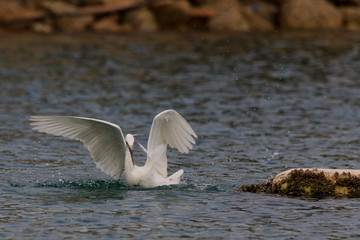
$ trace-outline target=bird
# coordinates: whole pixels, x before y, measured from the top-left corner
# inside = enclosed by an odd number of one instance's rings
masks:
[[[142,166],[135,165],[134,158],[133,149],[135,141],[134,135],[128,134],[124,137],[122,130],[118,125],[103,120],[91,118],[71,116],[51,116],[39,115],[30,117],[30,124],[34,130],[45,133],[77,140],[81,141],[87,148],[97,168],[109,175],[114,179],[119,179],[124,173],[125,183],[128,186],[137,185],[146,188],[150,188],[167,185],[179,184],[184,172],[182,168],[168,177],[167,170],[167,146],[175,148],[182,153],[188,153],[195,143],[195,138],[199,138],[190,125],[179,113],[172,109],[168,109],[159,113],[154,117],[150,131],[147,145],[147,149],[140,144],[139,145],[146,154],[146,163]]]

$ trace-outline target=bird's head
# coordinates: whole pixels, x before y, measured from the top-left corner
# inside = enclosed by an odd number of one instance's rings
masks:
[[[126,144],[127,142],[128,147],[132,149],[134,144],[134,142],[135,140],[133,135],[131,134],[127,134],[125,138]]]
[[[134,144],[135,140],[133,135],[131,134],[127,134],[125,138],[125,140],[131,155],[131,158],[133,166],[135,166],[134,161],[133,151],[132,151]]]

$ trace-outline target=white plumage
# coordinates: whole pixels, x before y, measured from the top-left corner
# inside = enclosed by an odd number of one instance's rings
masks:
[[[170,109],[162,112],[155,116],[151,128],[146,151],[147,155],[147,159],[145,165],[140,167],[135,165],[132,150],[134,142],[134,138],[132,134],[127,134],[125,139],[120,127],[115,124],[101,120],[81,117],[59,116],[32,116],[30,120],[34,130],[46,133],[69,138],[79,140],[87,147],[97,168],[116,179],[120,178],[124,171],[127,185],[139,185],[145,187],[154,187],[164,185],[178,184],[183,174],[182,169],[167,177],[167,155],[166,157],[167,144],[183,153],[188,153],[195,141],[197,136],[189,124],[180,114],[175,111]]]

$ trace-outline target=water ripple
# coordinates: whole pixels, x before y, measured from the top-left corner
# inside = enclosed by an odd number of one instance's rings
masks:
[[[354,239],[360,237],[358,210],[360,206],[356,199],[324,199],[290,198],[267,194],[238,193],[233,191],[242,184],[259,183],[278,172],[295,167],[359,168],[360,96],[359,39],[356,34],[344,33],[335,38],[333,33],[304,33],[222,35],[202,34],[118,35],[47,35],[10,35],[0,38],[0,129],[0,238],[5,239],[142,239],[157,238],[176,239],[180,238],[217,239]],[[126,133],[139,134],[136,140],[145,146],[153,116],[166,108],[175,108],[190,122],[199,137],[194,149],[187,156],[169,149],[169,172],[183,168],[185,172],[181,185],[146,189],[126,186],[123,181],[112,180],[95,168],[86,149],[78,142],[34,132],[28,125],[28,117],[35,114],[72,115],[101,118],[120,125]],[[135,159],[140,165],[146,158],[140,149],[134,149]]]

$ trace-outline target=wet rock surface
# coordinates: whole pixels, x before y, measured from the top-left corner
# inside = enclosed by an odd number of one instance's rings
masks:
[[[325,0],[290,0],[282,2],[280,10],[280,26],[285,29],[300,29],[304,30],[313,29],[336,29],[342,27],[342,17],[341,13],[334,5],[329,2]]]
[[[314,169],[292,169],[279,174],[273,178],[271,178],[260,184],[243,185],[236,191],[250,192],[257,193],[261,192],[268,193],[273,193],[283,195],[296,197],[301,196],[318,198],[331,197],[360,197],[360,179],[359,175],[355,174],[350,170],[330,171]],[[279,177],[280,174],[284,176]]]

